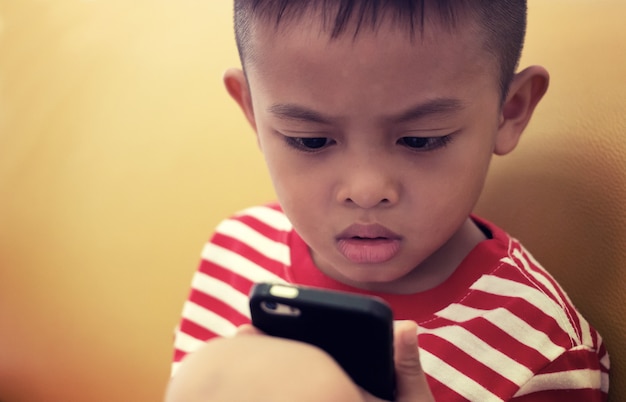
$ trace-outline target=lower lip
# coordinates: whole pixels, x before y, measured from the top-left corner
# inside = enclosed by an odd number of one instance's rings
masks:
[[[350,261],[354,263],[368,264],[383,263],[393,258],[400,250],[400,239],[358,239],[348,238],[338,240],[338,248],[341,254]]]

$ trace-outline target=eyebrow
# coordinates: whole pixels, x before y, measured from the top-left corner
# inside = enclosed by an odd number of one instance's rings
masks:
[[[452,98],[437,98],[419,104],[409,108],[387,119],[396,122],[403,123],[421,119],[428,116],[449,114],[460,111],[464,108],[464,104],[460,100]],[[334,119],[316,111],[299,105],[286,103],[288,104],[275,104],[269,107],[267,110],[278,118],[286,120],[292,120],[325,124],[331,124]]]
[[[320,113],[304,107],[293,104],[274,104],[268,108],[268,111],[276,116],[276,117],[287,120],[292,120],[325,124],[330,124],[332,119],[323,115]]]
[[[422,119],[428,116],[445,115],[454,113],[464,109],[465,105],[459,99],[451,98],[437,98],[419,104],[408,109],[389,119],[401,123]]]

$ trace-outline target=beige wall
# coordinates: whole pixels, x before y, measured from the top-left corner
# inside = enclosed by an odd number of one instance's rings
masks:
[[[168,375],[173,330],[203,243],[219,219],[242,207],[273,198],[252,134],[221,86],[221,75],[226,68],[238,64],[231,27],[231,1],[202,0],[0,0],[0,401],[54,401],[73,402],[158,401]]]
[[[222,88],[220,75],[229,66],[238,65],[231,29],[230,0],[0,0],[0,402],[159,401],[168,375],[173,331],[202,245],[219,219],[245,206],[271,199],[273,195],[251,132]],[[602,94],[613,90],[610,78],[599,85],[590,82],[590,73],[622,78],[616,66],[606,62],[613,35],[622,35],[624,1],[531,0],[531,27],[525,63],[546,63],[553,73],[553,86],[514,162],[531,157],[537,170],[555,157],[547,149],[560,149],[558,137],[541,136],[560,127],[574,128],[568,116],[582,112],[575,99],[590,98],[595,104],[624,102],[624,97],[606,99]],[[508,200],[498,189],[516,197],[515,183],[509,181],[513,165],[499,159],[493,167],[506,174],[493,174],[487,193],[487,201],[501,202],[500,209],[491,210],[484,203],[481,209],[501,222],[520,226],[522,236],[527,219],[518,211],[507,221]],[[605,32],[603,43],[583,40],[562,46],[581,28]],[[539,177],[552,177],[558,186],[560,178],[539,169],[532,178],[517,177],[524,186]],[[547,257],[550,237],[534,243]],[[586,146],[584,136],[580,136],[568,150]],[[621,10],[596,18],[595,9]],[[596,57],[605,60],[600,68],[589,60]],[[578,53],[582,47],[596,49],[589,55]],[[623,69],[625,48],[620,51]],[[558,197],[551,207],[560,208]]]

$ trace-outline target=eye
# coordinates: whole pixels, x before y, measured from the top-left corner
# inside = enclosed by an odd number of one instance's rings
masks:
[[[308,152],[312,152],[320,150],[332,144],[332,140],[325,137],[294,137],[284,136],[285,140],[287,144],[297,149]]]
[[[450,135],[438,137],[403,137],[398,140],[398,143],[416,151],[422,151],[420,152],[435,150],[446,146],[452,139]]]

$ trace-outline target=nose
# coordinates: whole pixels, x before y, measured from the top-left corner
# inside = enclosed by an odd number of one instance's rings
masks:
[[[393,172],[389,171],[389,166],[383,166],[386,164],[370,159],[363,163],[353,164],[347,164],[347,168],[343,173],[339,173],[342,178],[340,186],[337,194],[337,201],[346,205],[367,209],[392,206],[398,202],[400,191],[400,186]]]

